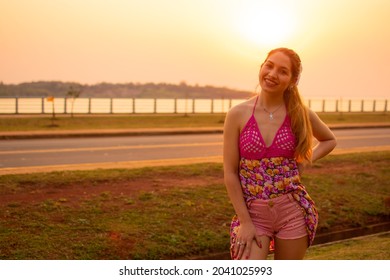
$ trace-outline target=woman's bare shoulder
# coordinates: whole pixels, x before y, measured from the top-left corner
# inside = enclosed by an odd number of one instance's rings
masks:
[[[256,98],[251,98],[243,102],[232,107],[228,112],[226,118],[228,122],[229,123],[233,124],[241,129],[245,124],[250,117],[252,113],[253,108],[255,101]]]
[[[233,115],[235,116],[240,115],[240,116],[245,115],[249,112],[249,114],[251,114],[254,104],[256,97],[253,97],[243,102],[232,107],[228,112],[228,114]]]

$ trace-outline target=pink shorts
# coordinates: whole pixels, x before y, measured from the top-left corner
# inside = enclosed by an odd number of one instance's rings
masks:
[[[308,235],[306,229],[306,225],[304,217],[304,211],[290,193],[276,198],[267,200],[257,199],[252,201],[248,210],[252,220],[256,228],[258,235],[265,235],[271,238],[276,237],[282,239],[297,239]]]

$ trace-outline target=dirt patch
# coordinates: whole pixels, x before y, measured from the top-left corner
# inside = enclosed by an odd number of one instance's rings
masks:
[[[69,184],[60,187],[56,186],[38,187],[29,187],[28,191],[19,191],[12,193],[7,193],[0,195],[0,205],[6,205],[12,203],[28,203],[35,204],[46,200],[63,201],[70,201],[73,203],[77,203],[82,200],[86,200],[104,193],[108,193],[113,196],[133,196],[139,193],[152,191],[159,192],[173,187],[184,188],[193,188],[199,186],[210,184],[223,184],[223,179],[218,173],[218,176],[191,176],[185,177],[172,174],[168,176],[152,176],[148,178],[139,178],[128,180],[111,181],[89,184],[85,183]]]
[[[103,193],[108,193],[113,196],[134,196],[139,193],[152,191],[157,192],[166,190],[173,187],[182,188],[190,188],[212,184],[223,184],[223,172],[207,172],[207,174],[186,176],[172,172],[165,174],[160,173],[156,174],[152,173],[148,174],[148,178],[136,178],[129,180],[113,180],[98,182],[68,183],[61,186],[31,186],[27,184],[25,188],[7,193],[3,192],[0,196],[0,205],[6,205],[10,203],[39,203],[46,200],[62,201],[70,201],[73,203],[77,203],[82,200],[86,200]],[[337,162],[328,162],[325,164],[315,164],[312,166],[306,167],[304,171],[305,175],[320,175],[332,173],[334,174],[365,171],[361,164],[353,162],[349,162],[346,166]]]
[[[63,185],[54,185],[46,184],[43,186],[35,186],[35,180],[32,184],[25,182],[15,190],[2,190],[0,197],[0,205],[6,205],[13,202],[18,203],[38,203],[47,200],[62,200],[71,201],[74,203],[108,192],[113,196],[134,196],[142,192],[159,192],[173,187],[182,188],[192,188],[198,186],[205,186],[211,184],[224,184],[223,179],[223,171],[219,169],[210,171],[206,168],[199,174],[186,175],[182,173],[173,171],[155,173],[151,172],[145,173],[144,177],[138,177],[131,179],[112,179],[104,181],[90,181],[70,183],[63,183]],[[320,161],[304,169],[304,176],[316,175],[339,174],[350,174],[364,172],[371,168],[369,162],[363,163],[354,159],[341,162],[337,161]],[[390,205],[389,199],[386,199],[386,205]],[[336,183],[344,184],[341,181]],[[336,180],[343,180],[339,178]]]
[[[345,173],[356,172],[356,170],[363,170],[362,166],[360,163],[352,162],[348,162],[348,164],[341,164],[337,162],[326,162],[325,164],[317,163],[314,164],[305,168],[304,173],[310,175],[310,174],[317,175],[329,174],[334,173],[332,174]]]

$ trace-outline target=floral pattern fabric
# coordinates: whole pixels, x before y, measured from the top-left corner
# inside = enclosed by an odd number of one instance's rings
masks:
[[[241,158],[239,165],[239,175],[242,189],[245,201],[248,208],[253,200],[260,199],[266,200],[278,197],[290,193],[304,211],[304,217],[309,238],[309,246],[312,244],[318,223],[318,213],[315,204],[300,181],[300,177],[296,160],[292,158],[278,157],[266,158],[258,160]],[[237,232],[240,224],[237,216],[234,216],[231,225],[230,233],[231,239],[231,250],[235,243]],[[273,240],[271,240],[270,251],[272,252],[274,248]]]

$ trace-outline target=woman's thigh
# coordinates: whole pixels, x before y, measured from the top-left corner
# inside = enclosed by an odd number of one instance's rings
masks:
[[[275,252],[274,259],[281,260],[298,260],[303,259],[307,249],[308,245],[308,236],[304,236],[304,237],[296,239],[285,239],[275,238]]]

